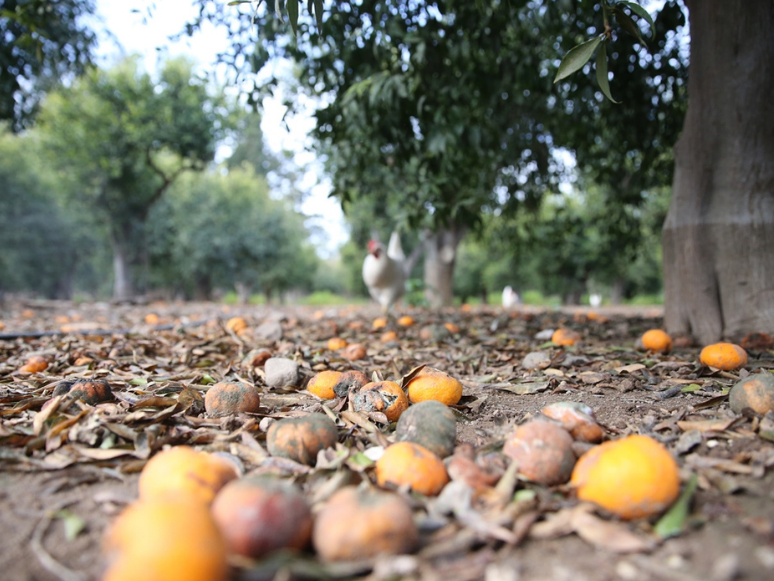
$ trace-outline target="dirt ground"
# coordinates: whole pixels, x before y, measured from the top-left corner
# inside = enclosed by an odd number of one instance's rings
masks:
[[[645,549],[621,553],[612,539],[556,533],[539,538],[515,516],[503,526],[519,533],[517,542],[499,541],[488,527],[475,531],[450,517],[443,527],[421,526],[423,544],[415,555],[340,566],[321,565],[311,552],[234,568],[232,579],[316,579],[339,578],[517,581],[763,580],[774,578],[774,447],[769,416],[735,415],[723,393],[741,377],[774,367],[772,346],[750,345],[748,366],[735,372],[720,372],[698,364],[699,346],[678,346],[668,355],[650,355],[634,347],[642,331],[661,326],[660,309],[604,309],[544,310],[523,308],[509,314],[492,306],[436,312],[400,308],[416,320],[410,328],[391,323],[400,339],[386,344],[370,325],[377,313],[371,308],[304,308],[226,307],[218,304],[158,303],[143,305],[73,304],[63,302],[7,301],[0,313],[0,435],[0,580],[9,581],[98,580],[107,565],[99,547],[106,527],[137,494],[137,476],[147,458],[167,444],[184,443],[235,454],[248,472],[257,466],[230,437],[249,422],[256,441],[263,442],[266,418],[322,409],[321,402],[303,390],[267,388],[263,369],[245,366],[246,355],[259,348],[299,362],[305,379],[322,369],[358,369],[398,381],[414,367],[426,364],[446,371],[463,382],[464,396],[458,407],[458,442],[495,452],[514,428],[552,402],[573,401],[590,405],[610,440],[632,433],[648,434],[666,445],[679,461],[683,484],[695,473],[699,483],[683,533],[660,541],[653,536],[654,519],[623,523],[599,510],[599,518],[648,542]],[[262,392],[262,414],[209,421],[197,406],[183,408],[173,400],[187,388],[204,393],[210,381],[226,378],[252,383]],[[80,377],[104,378],[111,384],[117,400],[92,407],[82,403],[42,423],[34,421],[61,382]],[[568,486],[548,488],[520,480],[518,489],[533,491],[532,522],[545,522],[578,504]],[[333,335],[366,345],[368,357],[351,363],[325,347]],[[580,332],[582,343],[563,350],[537,334],[562,326]],[[142,446],[105,431],[106,418],[153,436]],[[521,362],[529,352],[545,352],[550,357],[546,368],[524,369]],[[25,373],[18,370],[33,355],[43,355],[50,365],[43,372]],[[369,444],[351,425],[339,442],[361,447]],[[249,330],[237,336],[225,324],[237,315],[245,318]],[[139,399],[157,395],[156,406],[140,407]],[[443,332],[444,322],[459,326],[457,334]],[[424,522],[423,501],[416,504],[418,522]],[[392,428],[382,426],[388,439]]]

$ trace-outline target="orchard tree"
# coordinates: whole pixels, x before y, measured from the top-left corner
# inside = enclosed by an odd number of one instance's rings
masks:
[[[51,152],[53,162],[63,169],[77,173],[81,185],[74,195],[82,205],[91,209],[108,227],[114,267],[114,299],[130,299],[135,291],[132,264],[144,254],[143,230],[149,211],[181,174],[188,170],[201,170],[213,159],[216,145],[228,130],[230,115],[222,96],[210,94],[206,81],[195,76],[190,62],[180,59],[167,61],[156,80],[138,68],[136,58],[129,58],[108,71],[92,70],[70,86],[61,88],[47,97],[40,115],[40,130]]]
[[[12,128],[17,131],[28,125],[36,112],[41,95],[54,86],[64,76],[82,73],[90,63],[92,52],[96,44],[96,35],[88,26],[85,17],[94,13],[94,0],[0,0],[0,106],[0,121],[9,121]]]

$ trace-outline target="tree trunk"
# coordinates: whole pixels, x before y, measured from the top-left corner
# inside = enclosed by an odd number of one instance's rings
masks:
[[[426,237],[424,242],[425,258],[424,280],[426,298],[432,307],[438,307],[453,304],[453,278],[457,248],[465,233],[465,227],[457,225],[453,225],[446,229],[442,229]]]
[[[249,303],[252,292],[252,285],[247,283],[235,282],[235,287],[237,294],[237,301],[239,305],[246,305]]]
[[[129,235],[125,232],[114,232],[111,236],[111,243],[113,254],[114,279],[113,296],[113,300],[127,300],[133,298],[134,294],[131,267],[129,256],[130,249],[129,244]]]
[[[691,56],[689,83],[689,104],[681,137],[675,147],[676,164],[671,203],[663,231],[665,302],[665,322],[669,332],[691,334],[703,345],[724,338],[735,339],[750,331],[774,331],[774,159],[774,43],[770,30],[774,19],[774,3],[770,0],[704,0],[690,2]]]
[[[610,301],[612,305],[619,305],[623,302],[624,294],[625,281],[622,279],[615,279],[611,286],[610,293]]]

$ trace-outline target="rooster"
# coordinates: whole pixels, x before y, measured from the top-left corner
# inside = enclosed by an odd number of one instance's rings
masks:
[[[375,239],[370,240],[368,244],[368,254],[363,262],[362,276],[372,298],[380,304],[384,313],[388,312],[391,306],[399,300],[405,292],[405,284],[412,267],[419,253],[415,251],[408,260],[404,254],[398,232],[393,232],[386,250],[382,243]]]

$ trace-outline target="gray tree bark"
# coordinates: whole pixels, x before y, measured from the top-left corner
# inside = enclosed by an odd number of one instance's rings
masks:
[[[663,240],[666,328],[671,333],[693,335],[702,345],[726,338],[734,340],[751,331],[774,332],[774,66],[774,2],[770,0],[690,0],[691,54],[689,81],[689,103],[682,134],[675,148],[676,165],[673,186],[673,195],[663,230]]]
[[[126,235],[120,234],[114,232],[111,237],[111,243],[113,255],[114,284],[113,287],[113,299],[120,301],[130,299],[134,297],[134,289],[133,280],[129,255],[130,251]]]
[[[425,255],[424,281],[425,285],[425,296],[432,307],[439,307],[453,304],[453,278],[457,248],[465,233],[466,229],[459,225],[453,225],[445,229],[439,230],[425,237],[424,245]]]

